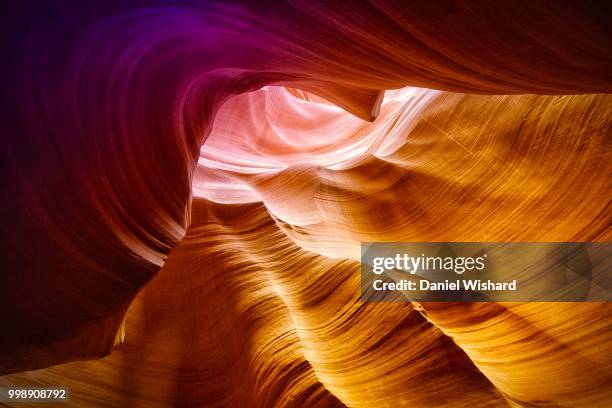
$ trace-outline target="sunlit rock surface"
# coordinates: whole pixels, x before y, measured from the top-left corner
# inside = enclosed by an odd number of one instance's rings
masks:
[[[411,88],[388,92],[379,117],[374,123],[363,122],[320,101],[307,101],[308,97],[280,88],[270,88],[234,98],[221,109],[218,122],[202,150],[193,186],[194,195],[223,203],[264,202],[285,233],[300,246],[327,256],[359,260],[361,241],[606,241],[610,239],[610,145],[612,98],[607,95],[561,96],[477,96]],[[242,112],[256,113],[252,116],[237,118]],[[308,127],[307,122],[321,116]]]
[[[76,406],[564,406],[604,407],[612,401],[612,339],[609,304],[363,304],[359,302],[359,242],[368,241],[610,241],[612,75],[610,12],[605,6],[547,2],[470,3],[422,1],[403,5],[294,2],[290,4],[174,3],[85,5],[20,3],[9,6],[2,41],[11,58],[3,65],[2,80],[6,82],[3,102],[1,251],[4,265],[0,278],[0,375],[0,385],[69,385]]]

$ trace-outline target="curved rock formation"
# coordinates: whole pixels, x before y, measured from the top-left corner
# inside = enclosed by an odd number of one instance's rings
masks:
[[[359,241],[610,241],[610,159],[612,60],[609,6],[592,3],[550,2],[414,2],[408,5],[386,3],[291,2],[274,4],[187,1],[92,5],[32,3],[9,4],[2,42],[11,59],[2,67],[6,90],[2,113],[5,126],[1,152],[3,186],[1,231],[4,272],[0,276],[0,375],[2,385],[69,384],[77,405],[334,406],[605,406],[611,399],[610,304],[362,304],[358,300]],[[23,371],[72,362],[33,372]]]

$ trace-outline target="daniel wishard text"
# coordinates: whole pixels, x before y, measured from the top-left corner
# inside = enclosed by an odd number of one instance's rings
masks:
[[[426,276],[427,271],[446,272],[452,271],[458,275],[462,275],[466,272],[475,271],[484,271],[486,267],[487,254],[477,257],[454,257],[426,256],[422,253],[419,257],[406,254],[397,254],[393,257],[375,257],[372,261],[372,272],[377,275],[390,271],[400,271],[407,272],[414,276],[417,272]],[[428,291],[517,291],[517,279],[505,282],[477,279],[447,279],[435,282],[425,279],[411,280],[403,279],[393,282],[387,282],[381,279],[377,279],[372,282],[373,289],[379,291]]]

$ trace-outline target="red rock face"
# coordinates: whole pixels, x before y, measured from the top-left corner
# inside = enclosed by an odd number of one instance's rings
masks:
[[[612,400],[610,307],[608,303],[367,304],[359,301],[359,242],[364,241],[611,241],[610,223],[612,46],[607,6],[558,2],[372,4],[298,2],[289,4],[155,4],[75,5],[18,4],[9,6],[4,38],[8,60],[2,65],[5,94],[1,157],[3,180],[0,300],[0,385],[66,385],[72,389],[72,403],[81,406],[608,406]]]

